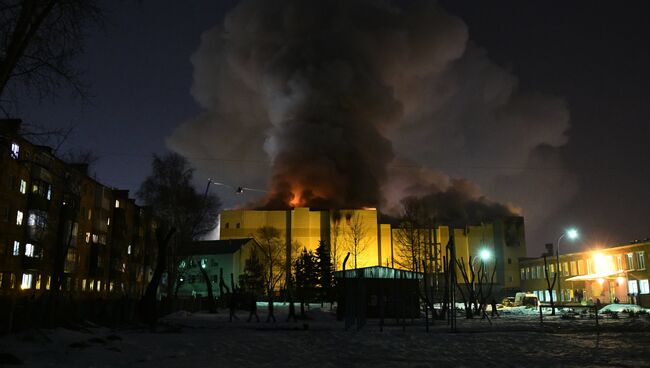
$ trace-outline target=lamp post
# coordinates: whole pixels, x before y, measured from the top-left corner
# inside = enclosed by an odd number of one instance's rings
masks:
[[[560,271],[560,264],[559,260],[560,244],[562,239],[566,236],[572,240],[578,239],[579,235],[578,231],[575,229],[569,229],[562,233],[558,239],[557,243],[556,256],[556,274],[558,275],[557,282],[558,287],[557,288],[558,294],[557,301],[560,301],[562,295],[561,290],[561,280],[562,274]]]

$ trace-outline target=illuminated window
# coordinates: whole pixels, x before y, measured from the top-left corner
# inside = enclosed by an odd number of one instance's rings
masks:
[[[594,272],[594,264],[593,259],[587,259],[587,273],[589,274],[593,274]]]
[[[637,281],[635,280],[629,280],[628,283],[628,294],[638,294],[638,290]]]
[[[642,251],[638,252],[636,252],[637,258],[637,267],[640,271],[641,270],[645,269],[645,265],[644,252]]]
[[[21,194],[26,194],[26,185],[27,185],[26,181],[21,179],[20,182],[19,190]]]
[[[526,280],[525,274],[525,270],[526,269],[522,268],[520,270],[520,276],[521,280]]]
[[[115,200],[115,208],[119,208],[120,207],[120,203],[119,200]]]
[[[616,257],[617,269],[618,271],[622,271],[623,269],[622,255],[617,255]]]
[[[30,289],[32,285],[33,275],[24,273],[22,277],[21,289]]]
[[[132,246],[130,245],[128,245],[127,250],[127,254],[130,255],[131,253]]]
[[[91,220],[92,218],[92,210],[90,209],[88,209],[88,220]]]
[[[536,279],[537,277],[536,267],[534,266],[532,267],[531,268],[531,279]]]
[[[82,280],[81,289],[85,291],[86,289],[87,284],[87,280],[85,279]]]
[[[584,261],[581,259],[577,261],[578,274],[580,275],[584,275],[585,273]]]
[[[647,279],[642,279],[644,280],[639,280],[639,293],[642,294],[648,294],[650,293],[650,289],[649,280]]]
[[[564,276],[568,276],[569,275],[569,271],[568,262],[563,262],[562,265],[562,273]]]
[[[19,256],[20,254],[20,242],[18,241],[14,241],[13,252],[13,256]]]
[[[96,291],[101,291],[101,286],[102,284],[100,280],[97,280],[96,283]]]
[[[23,218],[23,212],[18,210],[17,212],[16,219],[16,225],[20,226],[21,224],[22,226]]]
[[[35,248],[33,244],[27,243],[25,247],[25,256],[30,257],[34,257],[34,252]]]
[[[633,253],[628,253],[626,254],[628,270],[634,270],[633,255]]]
[[[550,264],[549,267],[549,273],[555,273],[555,264]]]
[[[205,268],[204,269],[206,268],[208,263],[207,260],[208,259],[201,259],[200,264],[201,262],[201,268]]]
[[[99,236],[97,234],[92,234],[92,242],[96,244],[97,242],[98,244]]]
[[[111,217],[107,218],[107,226],[110,226],[111,219],[109,218]]]
[[[575,261],[571,261],[570,264],[570,269],[571,275],[577,275],[577,266]]]
[[[86,232],[85,235],[85,241],[86,243],[90,243],[91,234],[90,232]]]
[[[20,147],[17,143],[12,143],[11,146],[11,152],[10,154],[13,159],[19,159]]]

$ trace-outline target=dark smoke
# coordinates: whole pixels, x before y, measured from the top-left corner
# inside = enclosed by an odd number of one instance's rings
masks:
[[[188,156],[226,158],[210,162],[194,162],[200,170],[230,182],[270,188],[271,193],[260,201],[263,208],[306,206],[317,208],[379,207],[386,212],[399,213],[400,199],[413,195],[436,205],[441,218],[461,218],[471,222],[482,217],[512,214],[511,205],[500,205],[485,198],[468,180],[455,180],[433,168],[442,163],[454,177],[466,177],[499,195],[498,200],[508,203],[507,189],[493,187],[494,181],[505,182],[512,178],[525,189],[527,177],[519,169],[480,176],[457,168],[492,165],[524,166],[540,143],[554,150],[565,142],[564,132],[568,125],[568,115],[562,100],[538,95],[527,97],[518,92],[516,77],[491,62],[483,51],[468,42],[467,27],[461,20],[445,12],[434,1],[346,0],[243,0],[227,16],[223,23],[203,35],[201,45],[192,59],[196,71],[192,93],[205,112],[181,125],[168,142],[172,148]],[[271,159],[270,169],[254,164]]]

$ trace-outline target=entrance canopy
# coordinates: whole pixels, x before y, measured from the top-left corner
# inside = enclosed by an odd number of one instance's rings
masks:
[[[566,281],[595,281],[599,279],[614,279],[619,276],[623,276],[625,272],[621,271],[614,271],[612,272],[608,272],[591,274],[576,276],[566,279]]]

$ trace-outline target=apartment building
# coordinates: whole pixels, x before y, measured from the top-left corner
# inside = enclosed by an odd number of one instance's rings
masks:
[[[155,221],[149,209],[137,206],[126,190],[117,190],[101,184],[87,174],[87,165],[67,163],[57,158],[50,148],[34,144],[20,134],[20,120],[0,120],[0,294],[17,293],[26,295],[39,293],[54,288],[77,295],[138,295],[142,293],[151,274],[155,256],[152,234],[155,227]]]

